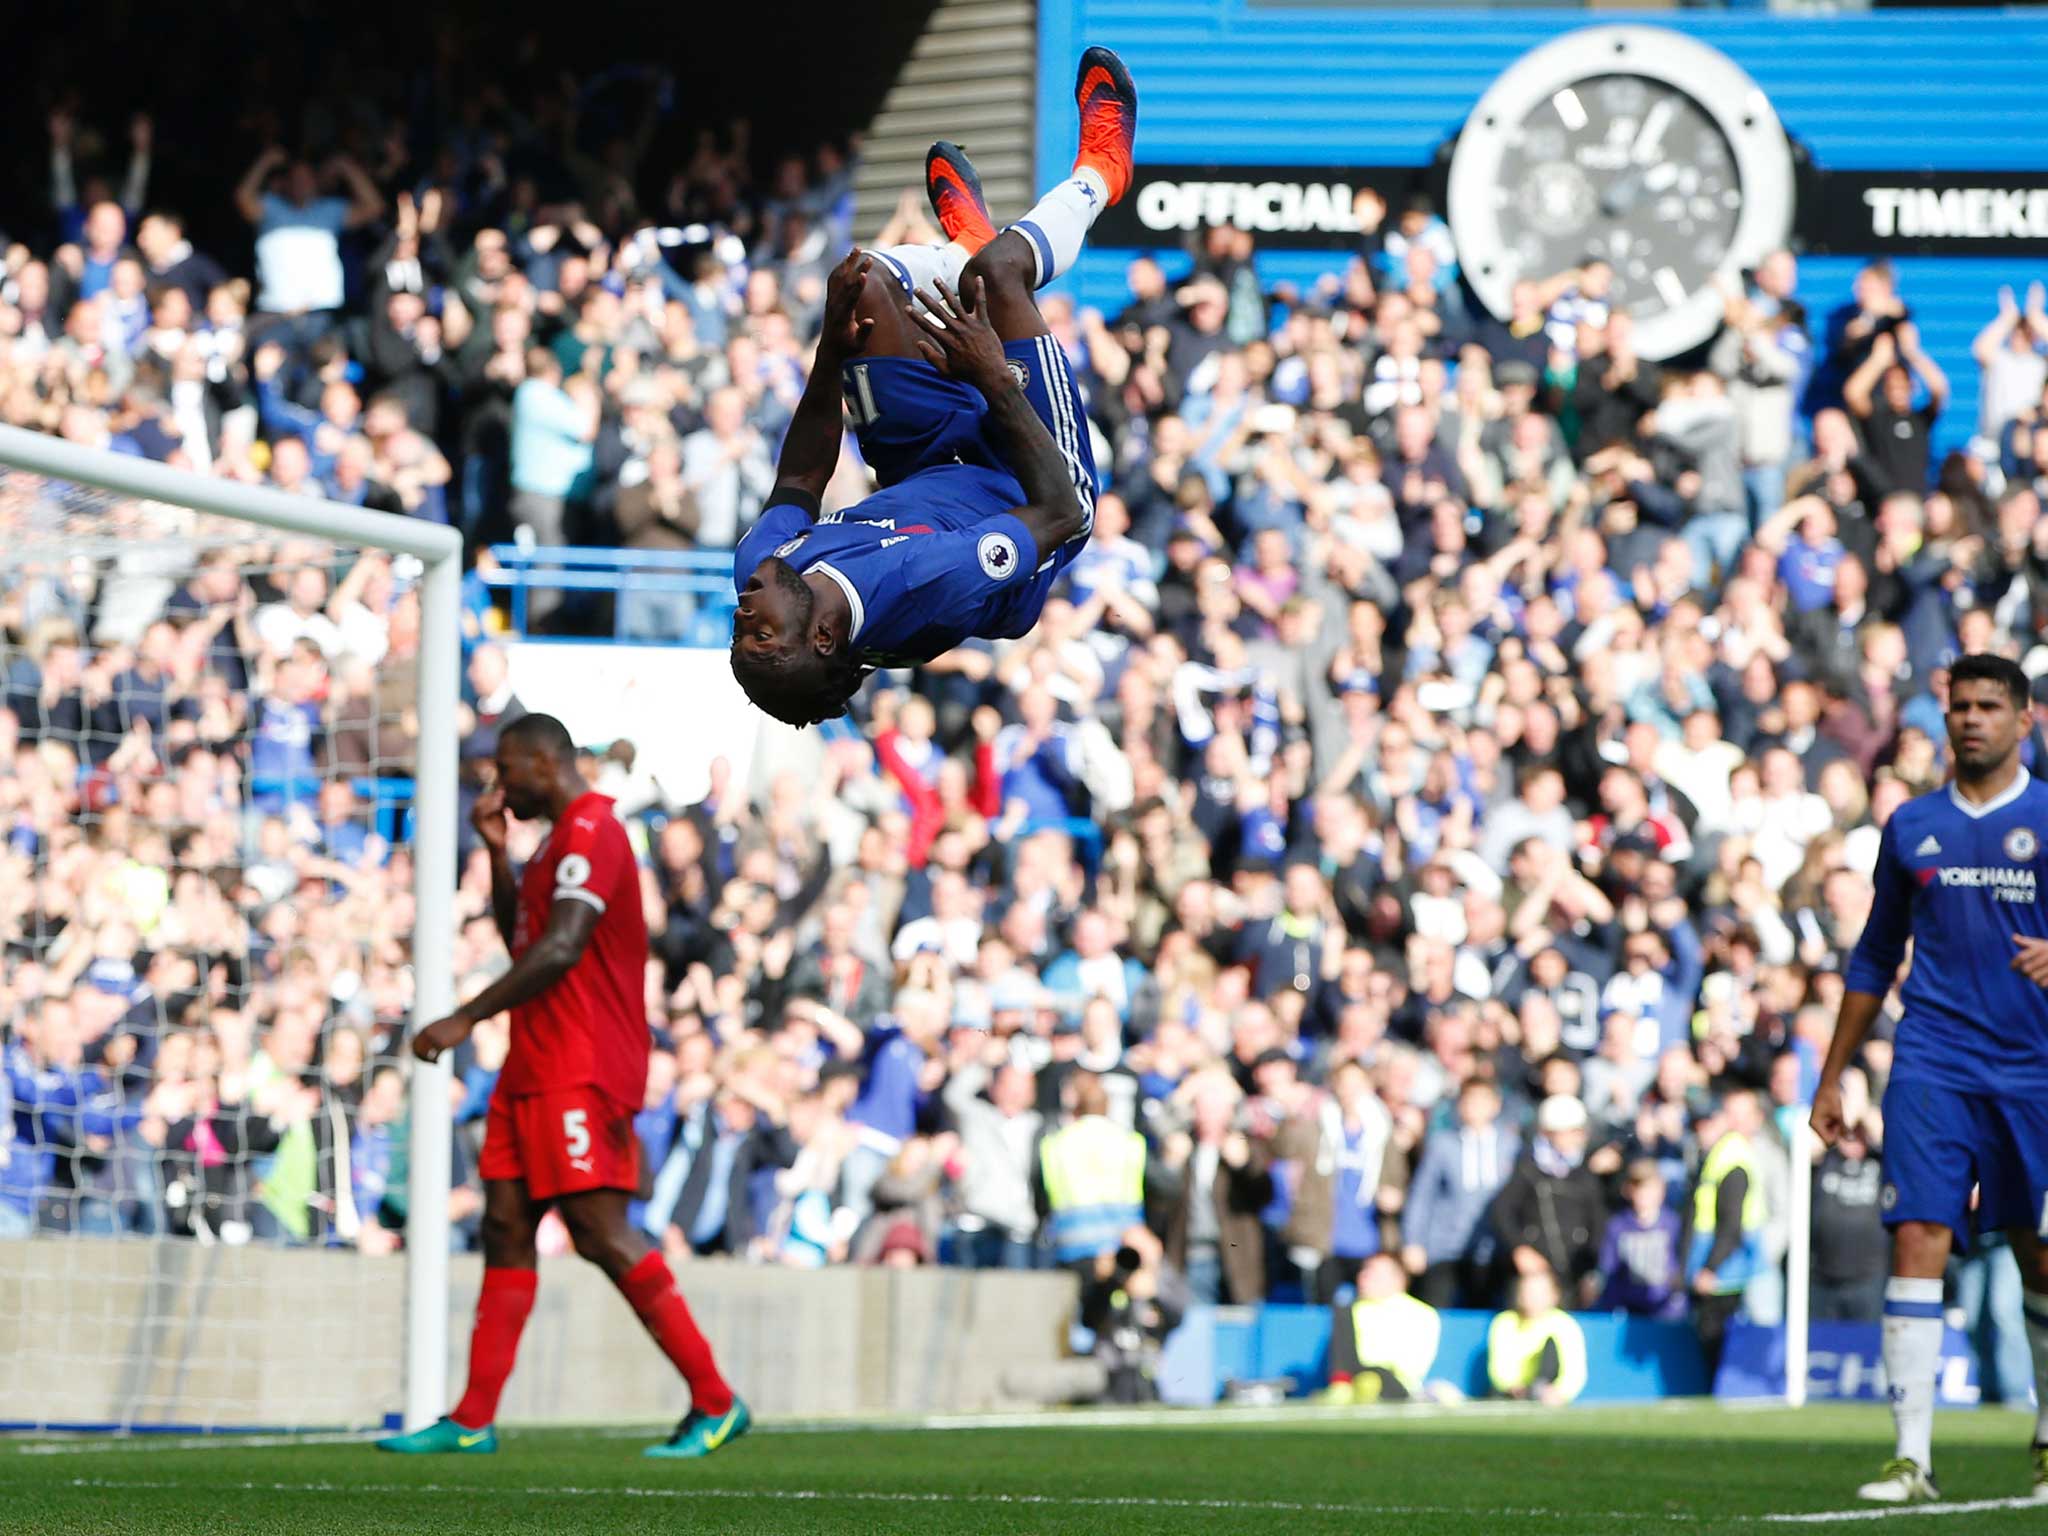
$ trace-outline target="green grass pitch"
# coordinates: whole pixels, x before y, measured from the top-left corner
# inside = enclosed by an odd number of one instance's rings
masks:
[[[1858,1509],[1852,1491],[1889,1453],[1889,1424],[1881,1408],[1730,1409],[1702,1403],[1549,1412],[1488,1408],[1077,1414],[1025,1421],[760,1426],[753,1435],[702,1463],[653,1462],[637,1455],[647,1436],[607,1429],[509,1432],[496,1458],[381,1457],[362,1443],[54,1439],[0,1445],[0,1529],[18,1536],[185,1536],[189,1533],[417,1533],[492,1536],[574,1532],[1069,1533],[1263,1532],[1463,1536],[1527,1530],[1570,1536],[1660,1532],[1696,1536],[1800,1530],[2017,1533],[2042,1530],[2048,1507],[2026,1504],[2028,1419],[2007,1412],[1943,1413],[1936,1424],[1937,1468],[1949,1503],[1974,1506],[1948,1515]]]

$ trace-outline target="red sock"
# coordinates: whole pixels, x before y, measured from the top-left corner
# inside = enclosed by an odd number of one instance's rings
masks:
[[[533,1270],[486,1268],[472,1333],[466,1392],[449,1417],[465,1429],[480,1429],[494,1423],[500,1396],[514,1365],[519,1339],[535,1300],[538,1274]]]
[[[661,1252],[652,1250],[619,1282],[622,1292],[652,1336],[689,1385],[692,1408],[718,1417],[730,1410],[735,1396],[718,1371],[709,1343],[697,1327]]]

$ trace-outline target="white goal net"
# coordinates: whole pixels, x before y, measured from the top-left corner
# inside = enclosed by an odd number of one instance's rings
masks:
[[[445,1006],[450,952],[445,904],[420,912],[421,858],[452,888],[453,719],[422,705],[422,670],[453,671],[452,554],[404,552],[365,542],[361,514],[303,506],[294,530],[228,514],[229,491],[176,476],[185,500],[155,499],[19,467],[0,441],[0,1279],[0,1420],[16,1427],[246,1429],[366,1426],[404,1408],[409,1317],[406,1228],[423,1189],[440,1253],[415,1279],[431,1285],[446,1264],[446,1221],[467,1219],[463,1170],[418,1169],[405,1040],[416,1007]],[[447,1076],[421,1070],[429,1126],[425,1163],[446,1143]],[[136,475],[114,463],[88,467],[110,479]]]

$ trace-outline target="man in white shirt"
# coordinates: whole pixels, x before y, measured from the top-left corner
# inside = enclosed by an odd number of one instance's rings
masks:
[[[301,567],[290,579],[285,601],[262,605],[254,616],[254,627],[265,648],[276,657],[288,656],[295,642],[302,638],[310,640],[330,659],[345,649],[343,632],[324,611],[328,591],[327,574],[316,566]]]
[[[976,963],[983,930],[980,914],[981,896],[958,871],[946,871],[937,875],[932,882],[932,912],[903,925],[892,946],[892,956],[901,964],[923,950],[936,950],[956,974],[970,970]]]
[[[2048,337],[2048,290],[2037,281],[2028,288],[2024,315],[2016,304],[2011,287],[2000,288],[1998,313],[1974,339],[1972,352],[1981,372],[1979,432],[1996,443],[2006,423],[2038,404],[2048,380],[2048,356],[2043,355],[2043,340]]]
[[[339,635],[339,653],[374,667],[382,661],[389,648],[389,614],[396,591],[389,557],[381,554],[365,554],[342,582],[328,611]]]
[[[1735,767],[1745,760],[1742,750],[1722,738],[1719,718],[1710,708],[1694,709],[1682,722],[1680,739],[1660,741],[1653,760],[1656,775],[1687,798],[1697,811],[1697,831],[1718,833],[1728,827],[1732,804],[1728,784]]]
[[[1806,790],[1804,774],[1797,756],[1785,748],[1773,748],[1761,759],[1761,788],[1756,827],[1735,829],[1752,833],[1752,851],[1762,864],[1767,887],[1776,892],[1800,868],[1808,845],[1832,825],[1832,815],[1825,800]]]

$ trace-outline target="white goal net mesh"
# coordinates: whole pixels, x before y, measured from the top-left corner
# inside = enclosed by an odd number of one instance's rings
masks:
[[[311,1428],[373,1424],[400,1406],[407,1109],[401,1047],[412,999],[412,809],[420,613],[417,561],[293,536],[159,502],[140,501],[0,468],[0,1236],[0,1422],[35,1427]]]

